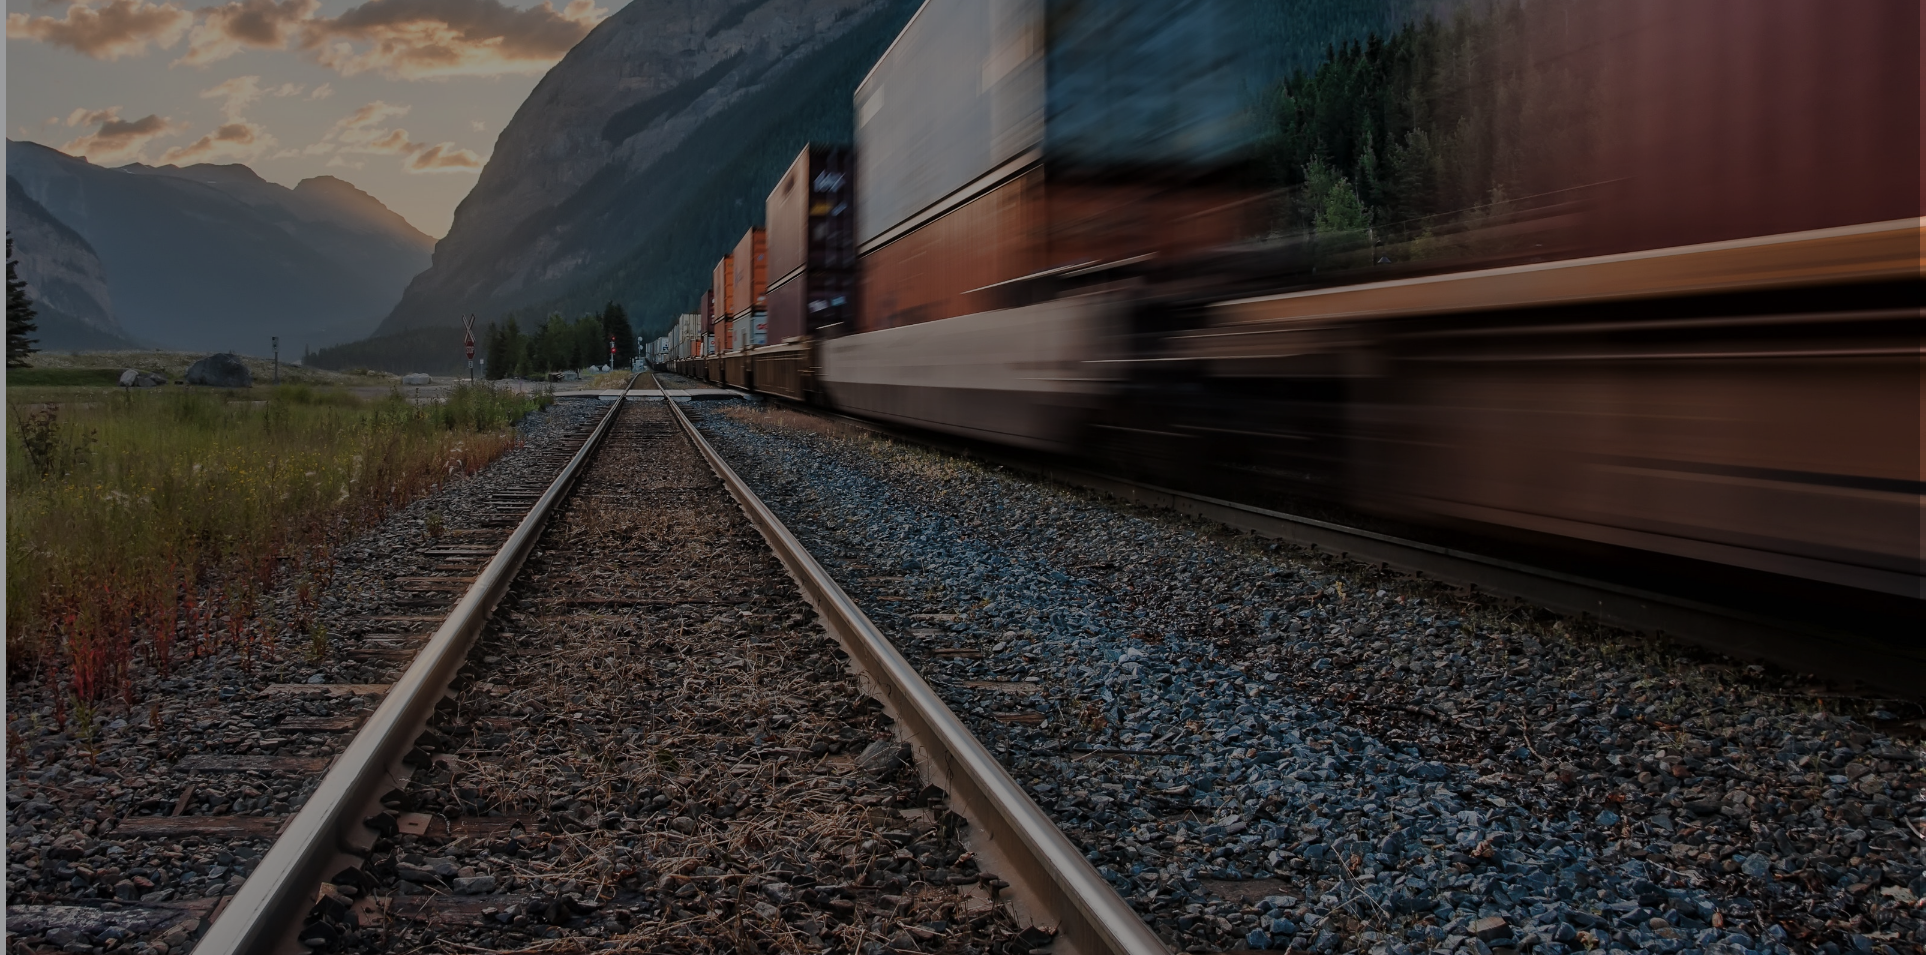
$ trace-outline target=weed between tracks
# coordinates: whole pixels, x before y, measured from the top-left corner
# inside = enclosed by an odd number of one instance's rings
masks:
[[[94,403],[9,407],[7,475],[7,648],[12,680],[44,678],[56,699],[86,711],[103,700],[130,693],[129,670],[138,658],[164,673],[176,660],[228,646],[248,656],[273,644],[267,637],[278,628],[306,630],[334,571],[334,545],[453,477],[475,472],[515,444],[512,424],[547,400],[480,388],[457,388],[444,402],[416,407],[398,394],[370,402],[342,392],[289,384],[267,391],[267,400],[245,400],[239,392],[168,391],[127,393]],[[256,614],[267,587],[283,572],[297,575],[297,619],[263,620]]]

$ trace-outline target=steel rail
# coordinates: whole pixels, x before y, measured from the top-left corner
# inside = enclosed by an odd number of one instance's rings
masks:
[[[341,755],[193,951],[198,955],[269,955],[294,943],[323,881],[340,868],[359,864],[377,836],[364,822],[382,811],[379,799],[390,790],[402,787],[410,775],[401,760],[414,746],[483,627],[539,539],[550,515],[576,482],[610,430],[634,378],[473,583]]]
[[[1169,950],[956,716],[895,647],[733,469],[715,451],[658,381],[658,391],[693,443],[774,550],[898,722],[904,726],[930,780],[948,792],[954,809],[973,824],[972,850],[988,864],[981,866],[1010,882],[1031,921],[1056,928],[1058,951],[1085,955],[1169,955]]]

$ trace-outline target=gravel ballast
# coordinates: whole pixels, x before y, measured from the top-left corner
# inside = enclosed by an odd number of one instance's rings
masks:
[[[942,792],[917,781],[879,703],[869,697],[776,559],[659,400],[628,405],[580,482],[555,516],[423,737],[412,780],[384,801],[390,812],[366,865],[342,871],[322,892],[336,894],[301,934],[328,951],[413,951],[882,952],[1025,953],[1049,937],[1014,927],[993,874],[981,872],[962,843],[964,822],[946,810]],[[379,930],[367,927],[356,906],[386,915]]]
[[[1384,952],[1912,952],[1926,942],[1918,912],[1926,827],[1916,706],[1829,698],[1787,677],[1223,530],[872,436],[819,418],[744,402],[695,408],[698,425],[1136,909],[1173,948]]]

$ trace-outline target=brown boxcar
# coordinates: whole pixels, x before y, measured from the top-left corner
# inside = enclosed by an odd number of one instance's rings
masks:
[[[756,391],[799,401],[806,399],[810,390],[809,345],[804,342],[756,349],[748,355],[750,367],[748,372]]]

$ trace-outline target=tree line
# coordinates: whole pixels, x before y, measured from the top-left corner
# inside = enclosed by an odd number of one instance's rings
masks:
[[[1532,44],[1545,32],[1537,19],[1542,12],[1514,0],[1460,8],[1452,17],[1419,17],[1387,35],[1333,45],[1313,68],[1295,73],[1274,92],[1270,105],[1271,132],[1259,155],[1289,199],[1279,208],[1279,231],[1317,236],[1320,245],[1368,243],[1393,261],[1464,249],[1480,224],[1516,205],[1517,199],[1546,189],[1544,156],[1555,146],[1560,154],[1575,154],[1572,144],[1586,136],[1586,91],[1560,69],[1534,63]]]
[[[609,364],[611,338],[615,347],[614,366],[627,366],[637,354],[637,341],[624,307],[610,301],[599,314],[590,313],[571,321],[554,312],[531,335],[512,319],[487,326],[484,331],[486,376],[492,380],[540,377],[552,372]]]

